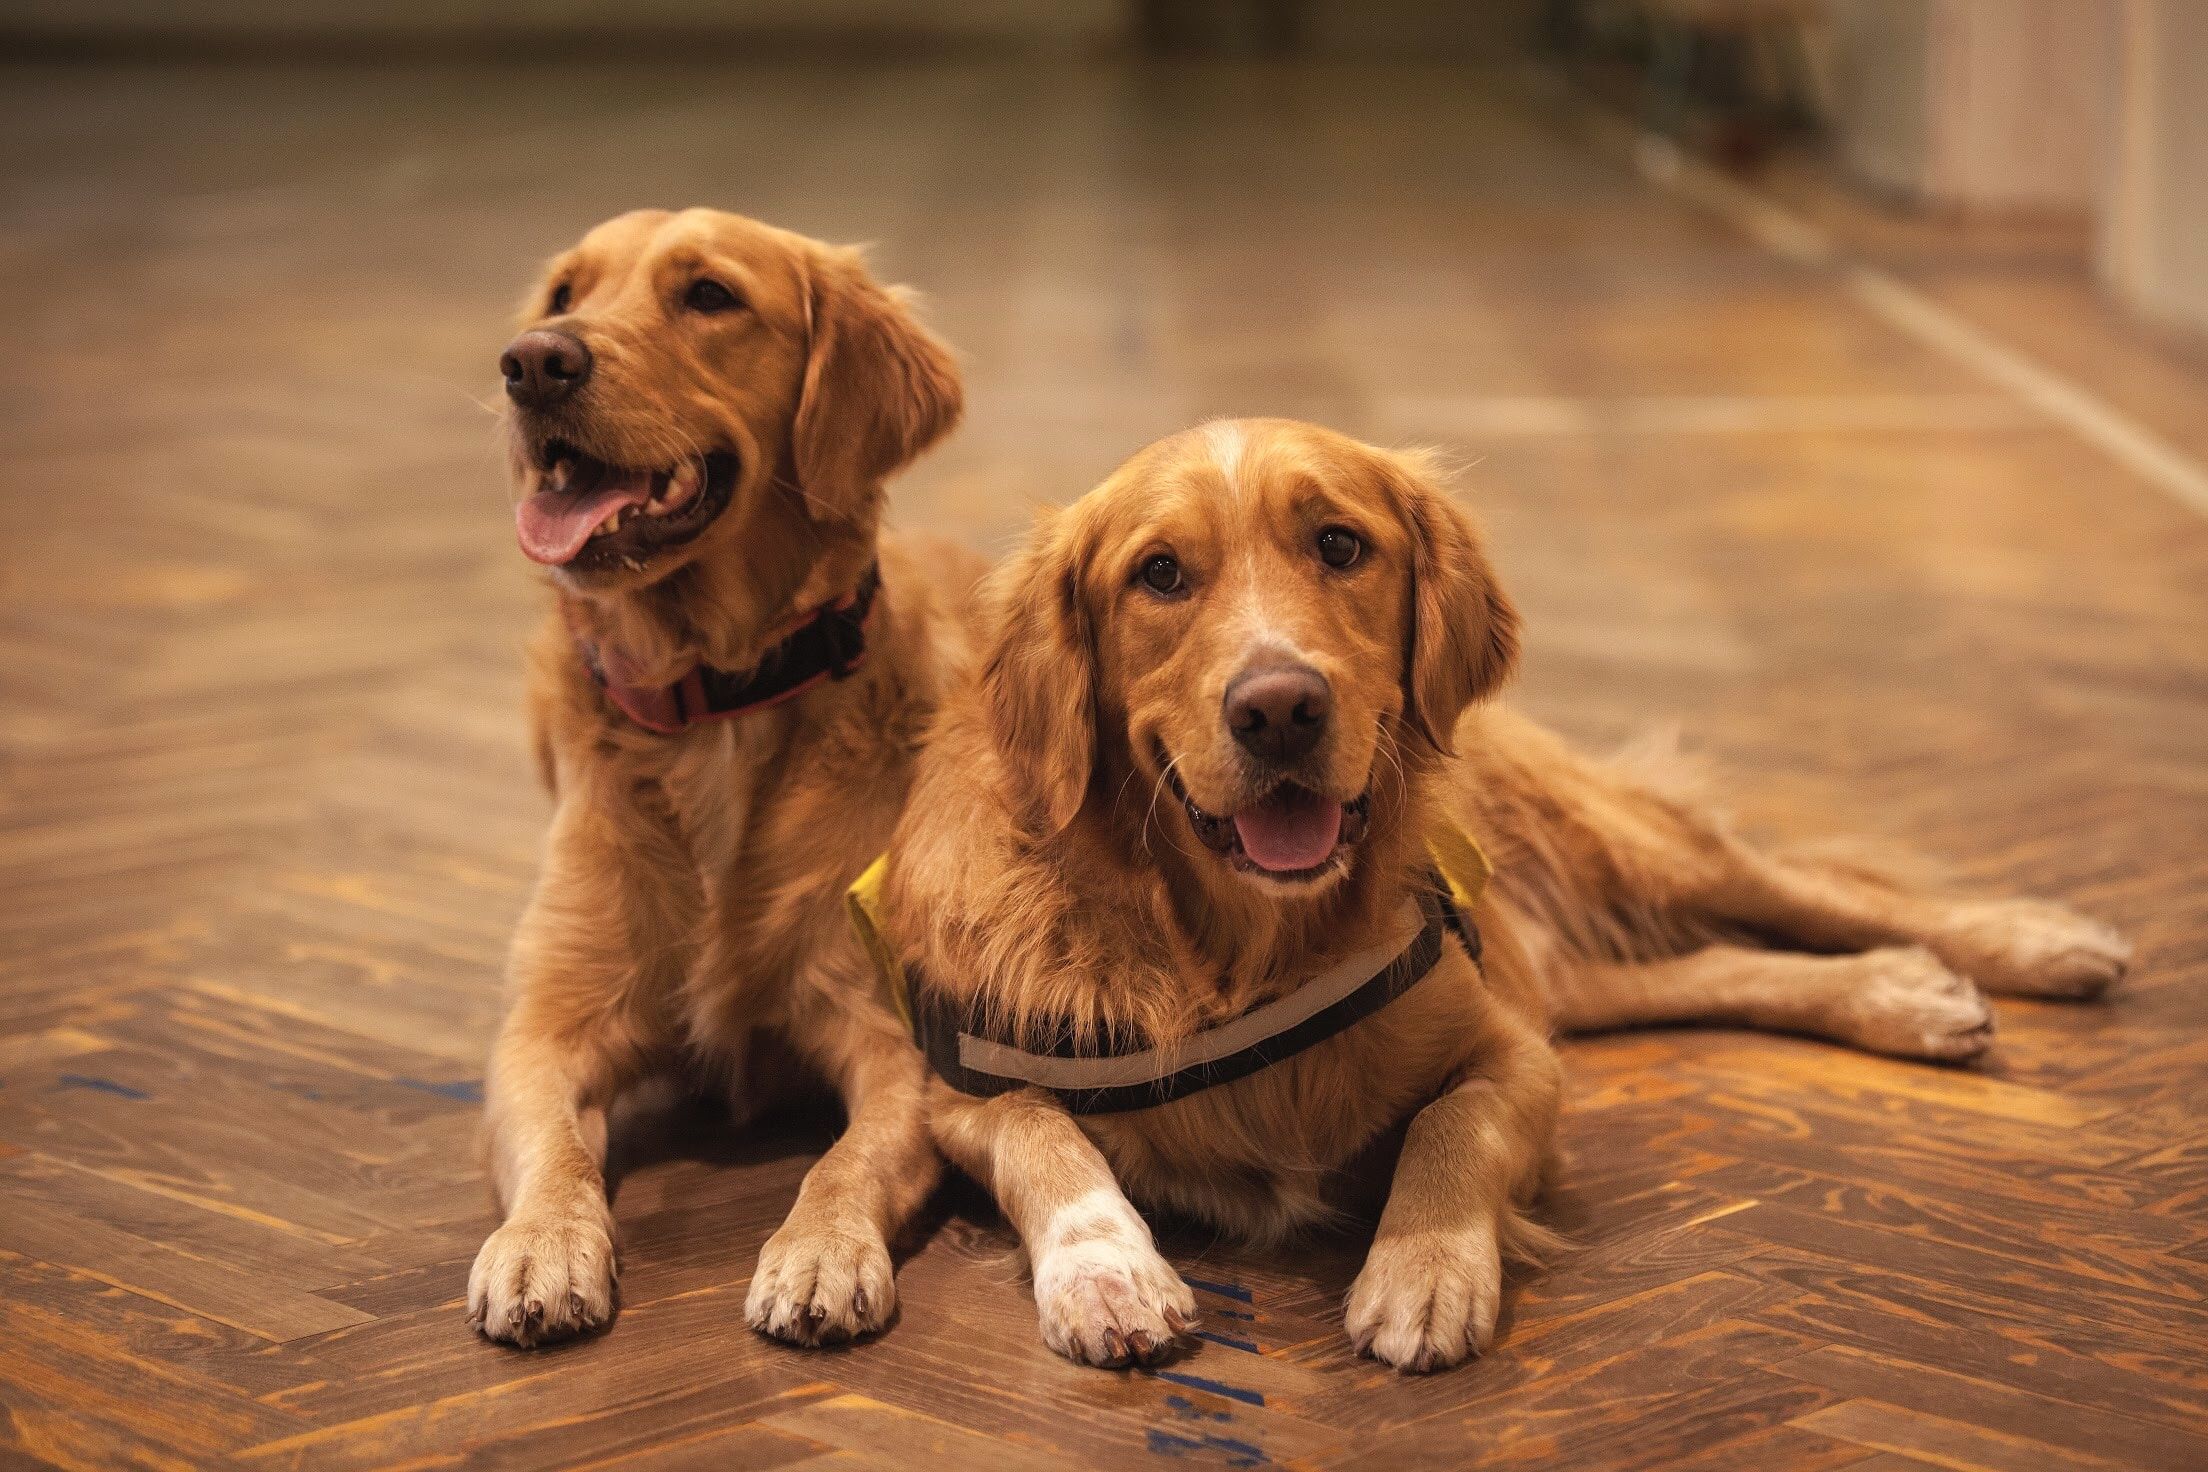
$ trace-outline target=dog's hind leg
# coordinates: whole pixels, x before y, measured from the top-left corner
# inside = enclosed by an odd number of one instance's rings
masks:
[[[2108,929],[2054,904],[2025,900],[1966,900],[1935,892],[1863,864],[1765,852],[1741,839],[1697,796],[1666,776],[1661,763],[1592,763],[1524,725],[1496,725],[1516,763],[1490,763],[1475,785],[1501,796],[1485,820],[1518,837],[1527,873],[1515,881],[1530,906],[1560,932],[1570,950],[1593,959],[1659,958],[1713,940],[1755,941],[1810,951],[1841,953],[1919,946],[1990,992],[2024,995],[2091,998],[2122,977],[2130,949]]]
[[[1835,861],[1772,856],[1728,839],[1723,863],[1707,883],[1682,901],[1700,915],[1728,929],[1745,929],[1815,951],[1859,951],[1896,946],[1922,946],[1948,967],[1995,993],[2070,998],[2096,997],[2124,975],[2131,948],[2108,928],[2055,904],[2023,899],[1966,900],[1917,889],[1864,868]]]
[[[807,1173],[787,1220],[762,1247],[746,1301],[746,1319],[759,1333],[808,1346],[845,1340],[885,1327],[896,1309],[896,1290],[888,1244],[918,1210],[938,1179],[940,1164],[925,1127],[923,1061],[892,1017],[860,999],[869,995],[863,982],[819,979],[797,983],[787,1035],[838,1090],[848,1115],[845,1131]]]
[[[1686,955],[1643,963],[1585,964],[1564,969],[1550,984],[1554,1021],[1563,1031],[1588,1032],[1655,1024],[1710,1023],[1806,1034],[1901,1057],[1957,1062],[1979,1055],[1993,1036],[1993,1016],[1979,990],[1922,947],[1882,947],[1852,954],[1816,955],[1713,945]]]

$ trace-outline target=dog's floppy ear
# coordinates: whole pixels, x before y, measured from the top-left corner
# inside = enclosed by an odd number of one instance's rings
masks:
[[[1450,752],[1453,727],[1466,707],[1494,692],[1513,673],[1518,655],[1519,620],[1515,607],[1496,581],[1474,520],[1439,485],[1434,464],[1420,454],[1391,456],[1389,477],[1409,531],[1413,550],[1404,667],[1405,721],[1414,735],[1436,751]]]
[[[1093,770],[1097,740],[1094,653],[1080,586],[1082,561],[1075,515],[1061,511],[1036,529],[1027,544],[992,575],[985,597],[986,627],[982,681],[993,736],[1024,818],[1039,836],[1053,836],[1070,824],[1085,799]]]
[[[854,521],[871,508],[883,478],[910,462],[956,424],[962,410],[962,382],[950,351],[914,319],[901,295],[874,282],[855,250],[822,250],[812,256],[806,288],[808,354],[792,431],[795,471],[814,516]]]

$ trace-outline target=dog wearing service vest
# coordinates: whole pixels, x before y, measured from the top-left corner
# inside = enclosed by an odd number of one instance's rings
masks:
[[[608,1107],[646,1077],[671,1077],[744,1108],[802,1071],[840,1093],[849,1125],[807,1176],[786,1222],[761,1249],[745,1309],[753,1328],[799,1344],[851,1337],[883,1326],[896,1304],[887,1241],[933,1187],[939,1167],[922,1118],[924,1068],[842,920],[842,890],[888,838],[980,565],[966,554],[878,537],[883,482],[954,425],[962,402],[952,358],[852,254],[729,214],[641,210],[604,223],[551,263],[504,358],[521,549],[548,570],[552,605],[530,654],[530,701],[541,766],[556,803],[542,869],[511,949],[508,1009],[487,1072],[490,1168],[506,1220],[483,1245],[468,1283],[468,1315],[489,1338],[529,1346],[602,1326],[615,1310],[615,1244],[603,1173]]]
[[[1370,1164],[1394,1159],[1369,1256],[1346,1296],[1346,1328],[1356,1347],[1407,1371],[1452,1365],[1491,1342],[1505,1257],[1537,1258],[1554,1240],[1528,1213],[1550,1161],[1560,1095],[1551,1031],[1702,1019],[1805,1032],[1903,1056],[1957,1061],[1985,1048],[1992,1020],[1980,990],[2091,996],[2121,975],[2126,947],[2102,928],[2049,904],[1940,898],[1850,864],[1782,859],[1747,846],[1696,805],[1573,750],[1488,699],[1513,670],[1519,622],[1468,515],[1437,487],[1428,464],[1292,421],[1213,423],[1154,444],[1041,528],[987,588],[980,664],[947,696],[886,864],[857,892],[932,1065],[930,1124],[946,1155],[991,1189],[1028,1249],[1044,1339],[1072,1359],[1109,1366],[1161,1358],[1194,1318],[1194,1302],[1128,1198],[1263,1243],[1358,1212]]]

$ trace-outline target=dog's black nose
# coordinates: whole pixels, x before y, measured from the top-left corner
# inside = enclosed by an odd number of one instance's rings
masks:
[[[508,396],[516,405],[533,409],[553,408],[588,380],[592,369],[592,357],[584,343],[569,333],[541,328],[524,332],[509,345],[499,360]]]
[[[1233,679],[1225,691],[1224,717],[1236,740],[1252,754],[1275,764],[1306,755],[1322,737],[1331,711],[1331,689],[1321,673],[1303,664],[1280,664],[1247,669]]]

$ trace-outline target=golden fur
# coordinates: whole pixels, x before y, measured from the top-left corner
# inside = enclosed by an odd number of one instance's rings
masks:
[[[549,433],[613,464],[652,466],[711,452],[734,453],[739,466],[726,507],[693,541],[599,573],[554,569],[551,608],[530,653],[530,709],[555,808],[540,878],[512,946],[508,1007],[487,1076],[489,1157],[506,1222],[486,1241],[470,1279],[469,1314],[489,1337],[527,1346],[602,1325],[614,1310],[613,1226],[602,1178],[606,1109],[637,1082],[670,1071],[743,1107],[790,1080],[752,1067],[769,1042],[840,1092],[849,1128],[808,1175],[789,1219],[762,1250],[746,1310],[754,1328],[799,1343],[846,1337],[882,1326],[895,1306],[887,1241],[930,1190],[939,1168],[921,1122],[922,1067],[842,921],[841,891],[885,844],[904,798],[915,748],[938,693],[940,660],[957,646],[977,563],[952,549],[915,550],[877,534],[882,481],[955,424],[962,396],[950,356],[849,253],[727,214],[641,211],[606,222],[547,268],[524,325],[554,326],[587,342],[595,364],[586,388],[554,415],[514,415],[515,478],[530,491]],[[883,574],[860,670],[771,708],[661,736],[632,725],[593,684],[574,643],[580,629],[637,683],[670,682],[696,662],[748,669],[793,621],[849,591],[878,554]],[[704,273],[740,292],[744,307],[705,319],[681,310],[683,285]]]
[[[1330,1221],[1359,1203],[1354,1169],[1409,1118],[1370,1255],[1345,1305],[1357,1346],[1405,1369],[1437,1368],[1483,1348],[1493,1333],[1503,1255],[1537,1256],[1547,1236],[1527,1215],[1551,1152],[1560,1088],[1550,1029],[1706,1019],[1801,1030],[1910,1056],[1967,1058],[1985,1046],[1991,1017],[1975,986],[2069,996],[2095,992],[2121,972],[2125,948],[2109,933],[2050,905],[1952,902],[1846,864],[1784,861],[1746,847],[1699,806],[1619,766],[1592,762],[1487,698],[1515,661],[1517,619],[1468,516],[1435,485],[1428,465],[1290,421],[1210,424],[1155,444],[1038,531],[986,589],[982,662],[947,693],[894,847],[885,912],[908,967],[1002,1023],[1132,1027],[1165,1041],[1242,1012],[1370,943],[1422,873],[1425,826],[1443,813],[1480,841],[1499,869],[1476,917],[1487,947],[1478,971],[1455,946],[1424,982],[1366,1021],[1268,1070],[1146,1111],[1076,1118],[1034,1089],[982,1101],[931,1085],[931,1125],[946,1154],[992,1189],[1029,1248],[1045,1340],[1074,1358],[1107,1365],[1159,1357],[1191,1319],[1194,1304],[1122,1194],[1262,1242]],[[1345,803],[1369,787],[1369,828],[1310,877],[1256,875],[1205,847],[1167,772],[1205,813],[1236,813],[1278,778],[1239,751],[1222,713],[1223,691],[1255,659],[1287,656],[1322,674],[1333,698],[1324,741],[1292,774],[1299,784]],[[1351,530],[1364,551],[1347,569],[1325,565],[1313,545],[1326,528]],[[1187,583],[1171,597],[1144,586],[1142,568],[1163,550],[1177,559]]]

